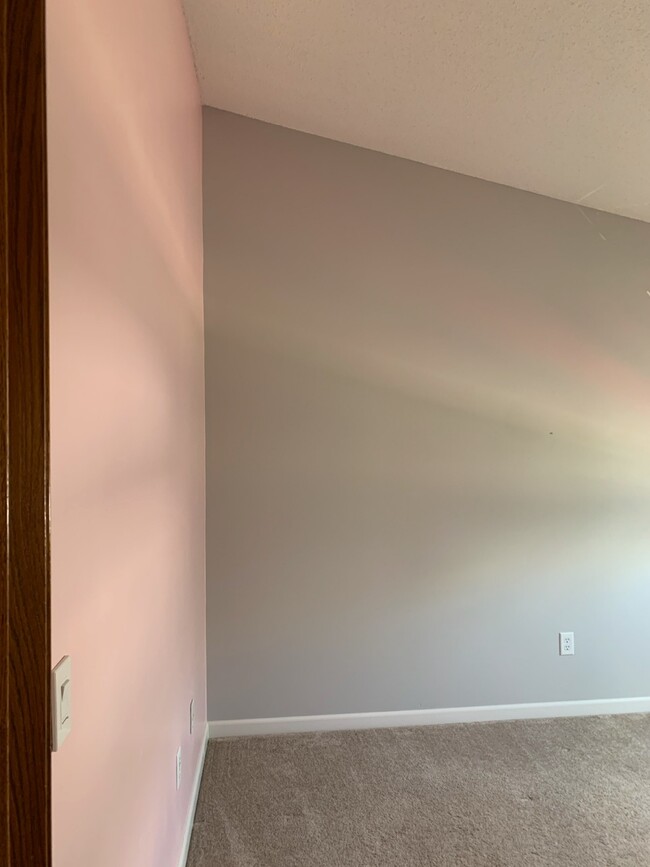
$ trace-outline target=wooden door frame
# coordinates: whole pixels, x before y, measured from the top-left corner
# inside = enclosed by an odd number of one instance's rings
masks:
[[[0,0],[0,369],[0,496],[6,508],[0,543],[0,864],[18,867],[51,867],[50,643],[48,325],[47,206],[45,92],[45,0]]]

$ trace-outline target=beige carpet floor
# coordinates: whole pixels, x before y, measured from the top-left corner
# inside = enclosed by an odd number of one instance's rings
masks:
[[[210,742],[196,814],[188,867],[441,867],[542,867],[650,866],[650,715],[625,716],[479,724],[230,739]]]

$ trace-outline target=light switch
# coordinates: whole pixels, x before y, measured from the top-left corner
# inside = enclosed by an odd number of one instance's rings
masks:
[[[71,658],[66,655],[53,670],[51,676],[52,724],[52,751],[58,751],[70,732],[72,724],[71,709]]]
[[[64,726],[68,721],[70,717],[70,707],[71,685],[70,680],[65,680],[60,688],[61,694],[61,708],[60,717],[61,725]]]

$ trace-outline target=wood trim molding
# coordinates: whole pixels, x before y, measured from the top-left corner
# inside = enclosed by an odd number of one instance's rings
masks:
[[[45,82],[45,0],[0,0],[0,365],[2,370],[0,386],[0,494],[6,510],[0,549],[0,863],[18,867],[51,867],[50,709],[49,498],[48,313]]]
[[[189,810],[187,815],[178,867],[186,867],[188,858],[194,821],[199,798],[200,788],[207,750],[209,734],[208,724],[206,722],[202,746],[195,772],[190,800]]]
[[[209,737],[216,738],[307,732],[350,730],[440,725],[445,724],[608,715],[650,712],[650,697],[621,698],[549,702],[501,705],[340,714],[214,721],[209,722]]]

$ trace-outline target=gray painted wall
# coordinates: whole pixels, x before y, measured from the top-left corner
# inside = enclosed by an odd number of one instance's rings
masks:
[[[208,457],[208,675],[210,719],[221,719],[649,695],[650,680],[650,226],[345,145],[208,109],[205,114],[205,264]],[[576,657],[559,658],[557,632],[575,630]]]

